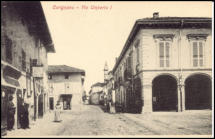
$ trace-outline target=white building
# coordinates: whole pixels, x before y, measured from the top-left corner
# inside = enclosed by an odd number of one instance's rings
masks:
[[[170,111],[178,111],[206,109],[212,109],[212,49],[212,32],[211,28],[212,22],[211,18],[201,17],[159,17],[159,13],[154,13],[153,18],[145,18],[137,20],[113,69],[114,78],[116,82],[116,103],[126,111],[137,109],[135,112]],[[126,85],[126,82],[130,82],[130,86]]]
[[[58,101],[60,101],[62,105],[64,110],[69,109],[73,109],[71,108],[81,104],[82,102],[82,96],[84,92],[84,83],[85,71],[83,70],[72,67],[71,67],[64,65],[50,65],[48,68],[48,73],[49,77],[48,78],[50,94],[49,95],[49,108],[52,110]]]

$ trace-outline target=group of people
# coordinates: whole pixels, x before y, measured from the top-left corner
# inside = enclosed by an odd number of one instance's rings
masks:
[[[29,109],[29,104],[25,103],[22,99],[21,105],[19,107],[18,117],[19,119],[20,127],[24,129],[29,128],[30,128],[29,125],[29,114],[28,107]],[[15,119],[14,115],[15,117],[16,108],[13,102],[13,96],[9,96],[9,99],[7,113],[7,129],[9,130],[13,130],[14,128]]]
[[[18,117],[20,125],[21,128],[25,129],[30,128],[29,125],[29,104],[25,103],[22,99],[21,103],[22,104],[18,106],[19,108]],[[13,102],[13,96],[10,96],[9,99],[7,113],[7,128],[8,130],[12,130],[14,129],[15,117],[16,108]],[[62,107],[60,104],[60,101],[58,101],[55,107],[54,117],[54,121],[56,122],[60,122],[62,121],[60,115]]]

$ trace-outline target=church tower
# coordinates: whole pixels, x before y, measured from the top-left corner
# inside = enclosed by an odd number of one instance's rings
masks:
[[[104,83],[106,83],[108,79],[108,68],[107,61],[105,62],[104,71]]]

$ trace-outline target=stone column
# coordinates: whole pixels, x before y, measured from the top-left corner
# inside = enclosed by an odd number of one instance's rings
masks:
[[[182,79],[180,79],[178,83],[178,87],[177,91],[178,97],[178,112],[181,112],[185,110],[185,87]]]
[[[142,94],[143,98],[143,106],[142,113],[148,112],[152,112],[152,84],[144,84],[143,87],[143,92],[142,90],[143,96]]]
[[[177,99],[178,98],[177,111],[180,112],[181,112],[182,108],[181,110],[181,103],[182,97],[181,86],[182,85],[178,84],[177,89],[177,97],[178,95]]]
[[[185,85],[183,83],[181,88],[182,92],[182,111],[185,111]]]

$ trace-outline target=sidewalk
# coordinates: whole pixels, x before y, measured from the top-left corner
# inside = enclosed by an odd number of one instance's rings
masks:
[[[44,114],[43,118],[39,119],[36,119],[36,121],[32,121],[32,123],[30,123],[30,129],[16,129],[11,131],[7,131],[7,135],[3,137],[19,137],[17,136],[22,137],[20,136],[30,137],[30,136],[42,134],[44,132],[48,133],[50,129],[54,129],[52,128],[50,128],[50,124],[55,122],[53,122],[54,117],[54,113],[49,111]],[[47,130],[45,131],[41,131],[45,128]],[[42,124],[43,126],[42,128],[41,126]],[[47,127],[43,127],[45,126],[47,126]]]

